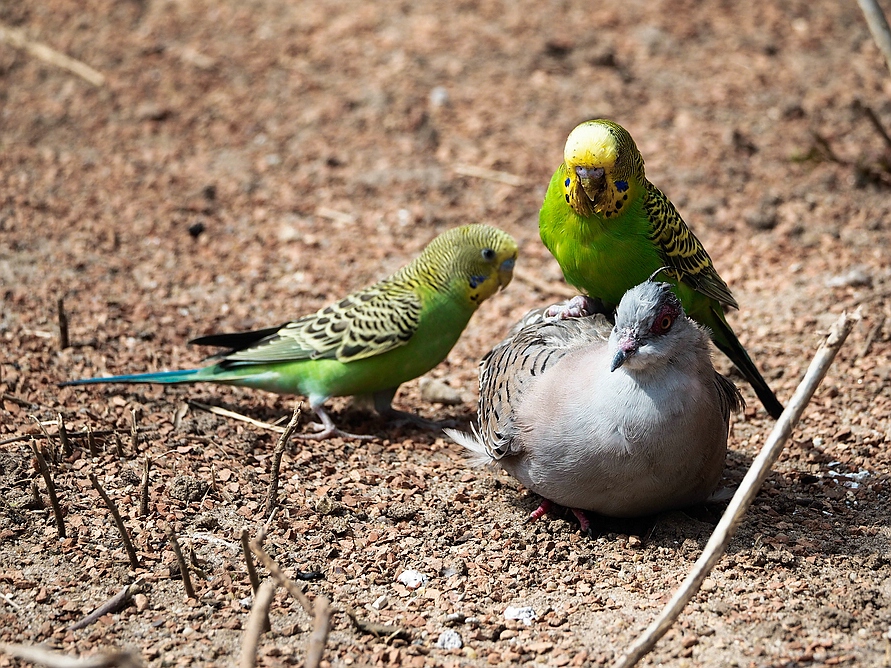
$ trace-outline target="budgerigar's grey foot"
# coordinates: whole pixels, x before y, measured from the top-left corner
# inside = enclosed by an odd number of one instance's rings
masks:
[[[551,306],[545,311],[544,316],[546,320],[560,320],[572,318],[581,318],[599,313],[608,314],[608,310],[600,300],[584,295],[578,295],[568,300]]]
[[[354,434],[340,430],[334,425],[333,421],[324,409],[317,407],[313,409],[321,422],[314,422],[309,424],[310,428],[314,430],[312,433],[294,434],[293,438],[301,440],[325,440],[332,437],[340,437],[353,440],[366,441],[373,440],[375,436]]]

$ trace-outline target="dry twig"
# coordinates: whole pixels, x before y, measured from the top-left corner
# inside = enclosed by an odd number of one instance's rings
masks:
[[[0,652],[27,662],[46,666],[50,668],[141,668],[143,664],[131,652],[116,652],[93,655],[85,658],[72,657],[50,651],[40,646],[29,646],[17,644],[0,644]]]
[[[255,595],[259,588],[260,582],[252,556],[249,533],[248,529],[245,528],[241,530],[240,539],[243,551],[247,569],[253,592]]]
[[[254,540],[250,542],[250,549],[267,569],[272,577],[292,595],[301,605],[309,615],[313,615],[313,608],[312,604],[300,586],[284,574],[278,565],[265,551],[262,547],[263,534],[261,534]]]
[[[135,570],[140,567],[138,556],[130,538],[129,533],[117,508],[100,483],[96,475],[90,472],[89,477],[92,484],[99,494],[110,511],[123,542],[130,562],[131,568]]]
[[[891,70],[891,30],[883,11],[876,0],[858,0],[859,5],[864,14],[871,33],[878,47],[882,53],[890,70]]]
[[[194,589],[191,580],[188,566],[183,556],[182,551],[175,532],[172,526],[168,524],[165,530],[179,566],[183,584],[188,598],[196,598]]]
[[[131,424],[131,441],[133,448],[134,454],[139,452],[138,445],[138,430],[136,409],[134,408],[130,410]]]
[[[89,425],[87,425],[86,432],[88,447],[90,454],[91,458],[98,457],[98,449],[97,451],[94,435],[94,433]]]
[[[143,472],[140,489],[140,517],[146,517],[149,512],[149,497],[150,499],[149,488],[150,459],[147,454],[144,459],[143,468]]]
[[[121,589],[116,595],[109,599],[81,620],[69,626],[67,630],[72,631],[84,628],[94,623],[101,617],[107,614],[116,612],[122,609],[131,602],[133,596],[143,591],[145,582],[145,578],[138,578],[137,580]]]
[[[58,432],[61,445],[61,449],[63,456],[67,456],[73,454],[73,449],[70,443],[62,414],[58,413],[57,423],[58,421]]]
[[[256,664],[256,655],[260,637],[264,631],[268,629],[268,615],[270,606],[278,583],[273,579],[268,579],[262,583],[253,600],[249,617],[246,626],[239,664],[240,668],[253,668]]]
[[[859,310],[851,317],[844,312],[831,329],[828,336],[814,357],[805,375],[767,439],[765,444],[746,475],[709,540],[702,554],[678,590],[662,611],[641,636],[637,638],[615,664],[617,668],[629,668],[636,665],[653,647],[671,626],[701,586],[702,582],[721,557],[744,514],[754,499],[798,421],[853,326],[854,322],[861,318]]]
[[[36,443],[32,443],[32,450],[37,460],[38,466],[47,486],[47,489],[57,526],[57,530],[59,538],[66,538],[66,533],[63,514],[58,499],[54,482],[45,459],[39,447]]]
[[[59,349],[63,350],[70,347],[68,319],[64,309],[64,298],[60,297],[57,300],[57,313],[59,329]]]
[[[530,286],[543,295],[553,295],[570,298],[580,293],[568,285],[561,283],[552,283],[545,281],[534,275],[522,270],[515,269],[513,274],[516,279]]]
[[[29,40],[22,31],[0,23],[0,42],[5,42],[15,47],[23,49],[39,59],[72,72],[95,86],[100,87],[104,85],[105,81],[104,75],[84,63],[59,52],[42,43]]]
[[[327,638],[330,627],[331,609],[329,602],[324,596],[319,595],[315,600],[315,604],[313,628],[308,641],[306,661],[305,662],[305,668],[318,668],[322,659]]]
[[[523,178],[510,173],[472,165],[465,165],[459,164],[454,167],[454,171],[459,175],[482,179],[517,187],[523,186],[526,182]]]
[[[271,473],[270,482],[268,488],[264,515],[269,518],[277,503],[277,495],[281,463],[284,450],[298,423],[301,412],[302,404],[298,404],[294,411],[288,424],[278,440],[273,452],[271,467]]]
[[[218,415],[245,422],[261,428],[280,433],[284,433],[285,428],[251,418],[242,414],[226,409],[189,400],[188,405],[195,408]]]

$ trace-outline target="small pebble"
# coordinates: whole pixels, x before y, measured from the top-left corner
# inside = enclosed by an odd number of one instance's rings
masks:
[[[416,570],[405,570],[398,576],[397,580],[409,589],[413,590],[425,585],[428,581],[428,576],[425,575]]]
[[[383,609],[387,607],[389,600],[386,594],[380,596],[372,603],[372,607],[377,610]]]
[[[505,609],[504,615],[505,619],[520,621],[526,625],[531,625],[537,618],[535,611],[532,607],[520,607],[510,606]]]
[[[440,649],[461,649],[463,646],[463,641],[459,633],[452,629],[445,629],[439,636],[434,646]]]
[[[463,399],[460,393],[455,389],[441,381],[427,377],[422,377],[419,381],[419,386],[421,394],[421,398],[426,402],[444,405],[459,405],[463,403]]]

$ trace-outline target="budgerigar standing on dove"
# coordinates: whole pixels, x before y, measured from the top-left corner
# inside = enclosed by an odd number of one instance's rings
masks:
[[[191,343],[229,348],[228,352],[216,356],[217,363],[198,369],[95,378],[67,382],[62,385],[106,383],[161,383],[166,384],[208,382],[257,388],[277,393],[305,395],[322,424],[319,432],[307,436],[320,439],[339,433],[322,404],[333,396],[370,395],[379,414],[408,416],[391,408],[391,402],[400,384],[425,373],[444,359],[481,303],[510,282],[518,251],[516,241],[506,233],[488,225],[469,225],[447,231],[430,242],[418,258],[386,279],[354,293],[321,310],[278,327],[242,333],[210,335],[195,339]]]
[[[731,412],[742,408],[742,398],[735,386],[713,368],[706,330],[685,316],[681,304],[667,283],[648,281],[628,291],[618,306],[614,327],[601,315],[552,321],[530,313],[519,330],[492,350],[481,363],[478,416],[470,434],[447,429],[449,436],[476,454],[478,460],[496,462],[525,486],[546,499],[532,515],[535,520],[546,512],[551,502],[572,508],[587,532],[586,510],[613,517],[642,516],[703,501],[717,488],[724,465]]]
[[[564,159],[552,178],[540,212],[539,225],[541,239],[557,260],[568,283],[600,302],[609,312],[617,305],[625,291],[645,280],[660,267],[667,267],[663,276],[669,280],[689,316],[710,329],[713,342],[738,367],[772,417],[778,418],[783,408],[727,322],[723,311],[738,306],[728,287],[714,268],[711,258],[666,196],[646,178],[643,159],[631,135],[622,126],[607,120],[593,120],[581,124],[572,131],[565,144]]]

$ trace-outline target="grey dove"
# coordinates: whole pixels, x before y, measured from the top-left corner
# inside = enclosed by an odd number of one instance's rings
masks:
[[[497,346],[481,361],[478,415],[471,434],[446,429],[449,436],[474,453],[478,463],[496,462],[526,487],[546,499],[530,518],[541,518],[553,502],[573,509],[585,532],[590,528],[584,510],[615,517],[642,516],[703,501],[715,490],[723,471],[731,412],[740,410],[744,402],[736,386],[713,368],[707,330],[687,317],[668,283],[648,281],[629,290],[618,305],[614,327],[601,315],[552,320],[535,311],[525,317],[515,332]]]

